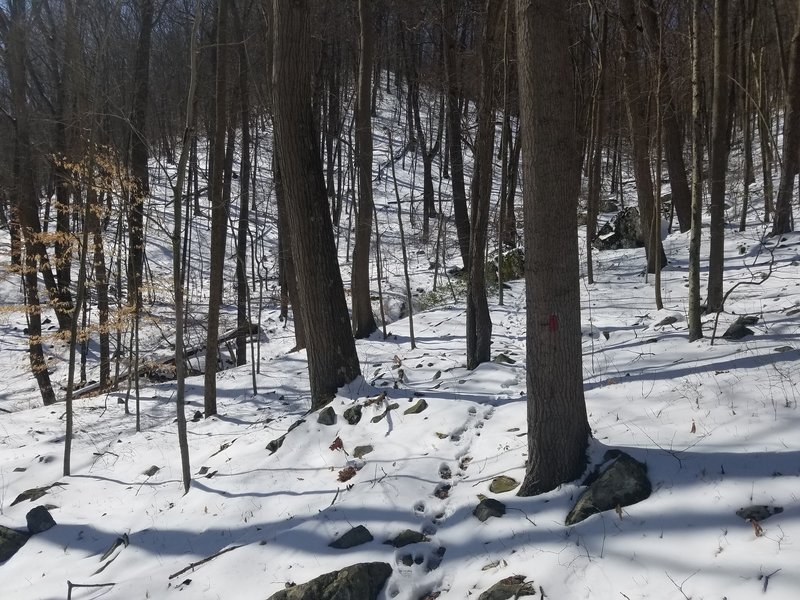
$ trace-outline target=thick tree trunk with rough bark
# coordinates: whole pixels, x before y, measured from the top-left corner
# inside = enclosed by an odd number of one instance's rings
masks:
[[[569,23],[565,4],[546,0],[517,0],[518,55],[522,128],[525,219],[527,328],[528,459],[526,475],[518,495],[529,496],[546,492],[580,476],[586,465],[586,450],[590,434],[583,393],[580,308],[580,285],[577,228],[577,203],[580,190],[580,152],[574,116],[575,95],[570,57]]]
[[[322,407],[334,397],[337,389],[360,375],[360,368],[351,329],[337,257],[322,167],[310,101],[313,68],[308,17],[309,0],[299,0],[291,2],[274,2],[273,104],[276,143],[279,150],[278,158],[286,197],[287,216],[292,235],[292,253],[296,269],[298,289],[306,330],[308,363],[313,410]]]

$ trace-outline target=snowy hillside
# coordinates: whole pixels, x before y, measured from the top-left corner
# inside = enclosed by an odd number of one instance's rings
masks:
[[[532,499],[488,489],[499,475],[522,481],[526,456],[525,307],[523,282],[512,282],[501,307],[492,297],[493,362],[466,371],[463,293],[439,270],[437,305],[413,316],[417,347],[411,350],[407,318],[390,322],[386,341],[379,332],[357,344],[364,378],[341,390],[333,403],[335,422],[326,426],[310,408],[305,353],[287,353],[294,343],[291,326],[284,329],[268,290],[264,296],[260,369],[254,394],[250,365],[219,373],[219,416],[188,423],[193,487],[182,495],[172,382],[147,384],[141,391],[142,431],[135,434],[133,417],[124,415],[125,390],[77,400],[72,477],[61,477],[64,429],[62,405],[42,409],[28,365],[18,282],[8,271],[8,232],[0,231],[2,250],[0,350],[0,525],[25,531],[28,511],[46,505],[58,525],[34,536],[0,568],[1,599],[63,599],[73,583],[72,598],[266,598],[285,587],[355,563],[381,561],[393,568],[381,598],[403,600],[476,598],[507,576],[524,575],[538,596],[553,599],[733,599],[758,597],[793,600],[800,589],[800,416],[797,405],[800,376],[800,234],[767,239],[754,214],[746,233],[726,230],[726,291],[736,285],[720,318],[705,317],[703,340],[689,344],[686,321],[688,234],[672,233],[664,242],[670,265],[663,272],[665,310],[656,311],[641,249],[596,253],[595,285],[583,284],[584,380],[592,435],[590,469],[611,449],[621,449],[646,464],[654,492],[646,501],[566,527],[563,519],[583,489],[578,481]],[[392,180],[383,180],[376,191],[385,270],[384,292],[403,297]],[[166,282],[151,312],[143,353],[168,356],[170,296]],[[432,291],[435,238],[425,247],[414,238],[411,287]],[[171,262],[163,231],[151,226],[148,256],[156,279],[166,281]],[[194,316],[203,319],[202,252],[197,252],[190,292]],[[361,524],[374,539],[350,549],[335,549],[329,544]],[[505,503],[505,515],[480,521],[472,514],[483,495]],[[721,336],[741,314],[758,317],[751,334],[737,341]],[[781,507],[784,511],[752,524],[736,515],[738,509],[753,505]],[[202,376],[187,380],[188,419],[202,409]],[[405,202],[419,183],[410,158],[397,174]],[[262,231],[264,256],[274,256],[275,228],[268,208]],[[54,381],[65,380],[64,347],[52,344]],[[167,194],[155,192],[150,217],[168,219]],[[193,243],[201,250],[208,235],[205,219],[193,220]],[[458,266],[452,222],[446,233],[449,266]],[[400,548],[384,543],[407,530],[420,534]],[[47,486],[40,498],[15,502],[20,493]],[[344,279],[349,280],[346,240],[340,239]],[[350,425],[344,412],[360,405],[361,421]],[[379,145],[375,169],[385,161],[387,149]]]

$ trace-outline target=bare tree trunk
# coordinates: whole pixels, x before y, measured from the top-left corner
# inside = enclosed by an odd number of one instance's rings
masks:
[[[44,405],[54,404],[56,399],[51,383],[41,341],[41,309],[38,290],[37,268],[48,272],[54,286],[54,279],[47,260],[46,251],[38,234],[41,230],[38,212],[33,169],[27,97],[26,57],[27,53],[26,33],[27,23],[25,0],[14,0],[9,4],[10,16],[9,28],[5,42],[7,73],[14,119],[13,123],[15,136],[13,172],[14,176],[14,188],[11,201],[11,221],[19,224],[17,230],[20,241],[24,246],[24,261],[21,255],[21,244],[13,249],[22,272],[28,324],[29,359],[32,373],[36,380]],[[72,323],[66,317],[65,323]],[[64,306],[58,311],[63,312]]]
[[[723,294],[725,213],[726,176],[729,150],[727,134],[728,118],[729,62],[728,58],[729,34],[728,0],[714,0],[714,86],[712,102],[712,138],[710,150],[710,241],[707,298],[707,312],[717,312],[722,310]]]
[[[591,139],[589,144],[590,152],[588,168],[588,178],[586,244],[587,283],[594,284],[593,257],[593,244],[597,229],[597,217],[599,210],[602,181],[602,154],[605,119],[605,67],[607,40],[607,13],[603,12],[602,23],[595,42],[598,47],[594,89],[592,98]]]
[[[288,219],[292,235],[292,254],[297,270],[298,291],[305,323],[314,325],[306,330],[308,365],[313,409],[321,408],[333,398],[338,388],[359,376],[360,371],[338,264],[332,227],[312,110],[308,101],[311,97],[312,62],[308,14],[309,0],[300,0],[293,2],[274,2],[274,37],[273,96],[275,132],[281,174],[283,178]]]
[[[755,182],[753,159],[753,125],[751,116],[753,108],[758,109],[758,101],[754,99],[752,80],[753,76],[751,53],[756,12],[758,3],[751,0],[745,0],[742,9],[742,16],[743,38],[741,53],[742,85],[742,110],[743,148],[745,165],[744,174],[744,186],[740,219],[739,231],[745,231],[750,199],[750,185]]]
[[[700,262],[702,219],[702,178],[703,156],[702,152],[703,132],[701,109],[701,91],[700,70],[701,66],[700,39],[700,0],[692,0],[691,43],[692,123],[692,223],[689,250],[689,287],[688,310],[689,340],[694,341],[703,337],[701,319]]]
[[[90,207],[86,214],[90,218],[84,226],[88,228],[92,237],[94,274],[98,313],[100,374],[99,380],[100,390],[106,390],[111,386],[110,367],[109,314],[108,287],[108,277],[106,266],[102,224],[100,218],[103,208],[96,190],[87,187],[86,200]]]
[[[791,43],[785,118],[784,124],[782,168],[775,210],[775,217],[771,233],[773,237],[793,230],[792,198],[794,189],[794,181],[800,166],[800,33],[800,12],[796,18],[795,27]]]
[[[691,228],[691,200],[685,162],[683,156],[683,134],[673,93],[667,57],[663,49],[662,38],[663,30],[660,17],[652,0],[648,0],[641,8],[642,20],[651,51],[657,60],[660,91],[658,101],[663,112],[664,142],[663,146],[669,175],[673,206],[678,219],[680,231],[685,232]]]
[[[590,434],[583,393],[580,311],[580,286],[577,229],[577,203],[580,190],[580,151],[574,116],[575,95],[569,51],[569,23],[565,4],[546,0],[517,0],[518,46],[520,90],[520,108],[522,123],[526,258],[525,269],[527,308],[527,390],[528,456],[526,476],[517,495],[528,496],[543,493],[579,476],[587,464],[586,450]]]
[[[292,256],[292,232],[289,224],[283,182],[281,175],[278,157],[278,149],[274,146],[273,157],[273,178],[278,214],[279,248],[279,276],[281,288],[281,309],[286,323],[288,319],[288,308],[291,304],[294,321],[295,343],[293,351],[300,350],[306,347],[305,327],[298,293],[296,273]]]
[[[466,319],[467,369],[473,369],[491,358],[492,323],[489,311],[485,278],[485,261],[493,172],[493,162],[495,130],[493,99],[494,80],[492,59],[494,55],[496,30],[501,11],[500,0],[485,0],[483,16],[483,31],[478,50],[480,63],[480,90],[478,102],[478,130],[476,135],[474,171],[471,189],[472,210],[471,215],[470,259]]]
[[[358,199],[356,213],[356,230],[351,279],[353,332],[356,338],[366,338],[376,330],[377,326],[372,309],[370,287],[370,247],[374,206],[372,184],[372,172],[373,152],[372,133],[371,80],[374,58],[374,27],[371,0],[359,0],[358,4],[360,27],[361,45],[358,73],[358,90],[355,120],[357,165],[358,171]]]
[[[764,223],[770,223],[774,209],[774,188],[772,171],[773,161],[773,149],[769,123],[771,114],[766,77],[764,70],[764,47],[759,51],[758,72],[759,115],[757,120],[759,131],[759,144],[761,149],[762,167],[762,175],[764,194]]]
[[[460,251],[464,269],[469,270],[470,225],[467,207],[461,135],[461,111],[459,105],[459,99],[461,95],[457,68],[456,37],[457,20],[453,0],[442,0],[442,6],[445,74],[447,86],[447,139],[452,188],[453,207]]]
[[[246,34],[242,19],[237,9],[233,7],[232,12],[238,40],[240,120],[241,132],[241,159],[239,216],[238,220],[236,254],[237,258],[236,271],[237,310],[236,358],[238,367],[247,363],[247,341],[251,328],[249,317],[249,292],[246,268],[247,264],[247,250],[249,239],[250,184],[251,168],[250,147],[251,143],[250,124],[250,105],[249,58],[247,53]],[[245,21],[249,15],[245,13]]]
[[[220,1],[217,6],[217,21],[216,56],[214,133],[210,189],[211,217],[211,249],[209,263],[209,292],[204,383],[204,415],[206,419],[217,413],[216,375],[218,368],[219,324],[223,290],[227,224],[229,207],[225,200],[226,133],[228,124],[227,81],[228,61],[227,36],[228,3]]]
[[[633,150],[633,168],[636,181],[641,223],[647,257],[647,272],[652,273],[666,265],[666,259],[660,239],[660,228],[653,228],[653,224],[658,222],[660,208],[659,203],[654,197],[654,189],[650,164],[650,139],[647,120],[647,97],[644,89],[640,64],[638,56],[639,46],[637,39],[637,20],[634,0],[619,0],[620,14],[622,20],[624,69],[624,83],[629,126]]]
[[[185,379],[186,373],[184,339],[184,312],[185,268],[183,260],[186,249],[182,239],[183,213],[182,194],[187,164],[195,136],[194,127],[196,120],[194,113],[197,78],[198,51],[197,46],[197,33],[201,18],[202,3],[197,0],[191,34],[190,55],[190,73],[186,107],[186,118],[176,176],[176,182],[173,188],[173,226],[172,239],[173,285],[175,297],[175,347],[177,424],[184,494],[189,491],[191,479],[186,417],[185,416]],[[186,197],[187,213],[191,199]]]
[[[151,39],[154,14],[153,0],[139,0],[141,20],[134,67],[134,99],[130,122],[130,150],[131,172],[133,178],[128,219],[129,225],[129,258],[128,283],[129,305],[134,306],[137,312],[141,311],[144,256],[143,223],[144,203],[149,194],[148,145],[145,135],[149,94],[149,74]]]

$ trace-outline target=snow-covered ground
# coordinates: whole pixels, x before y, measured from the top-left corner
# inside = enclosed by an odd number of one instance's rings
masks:
[[[411,350],[408,320],[392,321],[386,341],[380,333],[356,343],[364,377],[341,390],[331,405],[339,417],[333,426],[320,425],[309,407],[305,353],[287,353],[294,340],[265,294],[260,370],[254,394],[250,365],[219,373],[217,417],[188,423],[193,482],[189,493],[182,495],[172,381],[141,389],[142,432],[118,402],[126,390],[77,400],[71,477],[61,477],[64,430],[64,406],[42,408],[28,366],[18,280],[8,272],[7,233],[1,230],[0,395],[0,525],[24,530],[26,513],[36,505],[48,505],[58,525],[34,537],[0,568],[1,599],[66,598],[68,583],[114,585],[72,589],[72,598],[266,598],[284,587],[357,562],[384,561],[394,569],[381,598],[473,598],[504,577],[524,574],[542,596],[553,599],[797,598],[800,587],[800,414],[797,407],[800,358],[800,234],[765,240],[755,212],[746,233],[727,229],[725,289],[746,281],[731,293],[712,340],[714,316],[704,318],[705,339],[689,344],[686,320],[688,234],[671,233],[664,241],[670,264],[663,272],[665,310],[655,311],[653,283],[643,278],[643,250],[596,252],[595,284],[582,286],[586,402],[593,436],[590,469],[611,448],[620,448],[646,464],[654,493],[643,502],[566,527],[564,517],[583,488],[576,482],[532,499],[489,492],[489,483],[500,474],[522,481],[526,456],[525,309],[523,282],[512,282],[501,307],[492,297],[493,362],[465,370],[465,308],[460,294],[414,317],[417,349]],[[376,199],[389,292],[402,295],[392,187],[381,182]],[[434,234],[427,249],[418,245],[418,221],[412,249],[413,287],[432,290]],[[150,353],[168,352],[169,294],[163,291],[151,320],[162,328],[144,339]],[[170,258],[164,236],[152,227],[148,256],[154,275],[167,281]],[[749,504],[780,506],[784,511],[761,522],[762,534],[734,513]],[[366,525],[375,540],[347,551],[327,546],[356,525]],[[735,342],[720,337],[739,314],[759,316],[754,335]],[[507,514],[481,522],[472,515],[481,494],[506,503]],[[426,540],[399,549],[383,543],[407,528],[425,534]],[[202,408],[202,377],[188,380],[188,418]],[[11,504],[24,490],[57,483],[41,499]],[[194,311],[202,315],[202,264],[195,263]],[[64,382],[63,348],[53,343],[54,381]],[[358,425],[347,424],[342,412],[356,403],[367,405]],[[408,158],[401,193],[408,200],[414,175]],[[208,234],[203,219],[195,219],[197,248]],[[453,224],[448,222],[448,254],[456,253]],[[424,397],[428,408],[417,414],[404,413]],[[264,249],[274,248],[274,228],[266,228]],[[284,444],[273,454],[266,446],[285,433]],[[372,446],[372,451],[356,459],[358,446]],[[186,568],[223,550],[229,550],[202,564]],[[339,472],[349,467],[356,473],[348,480]],[[103,559],[118,538],[126,540]],[[153,215],[162,214],[157,193]],[[449,290],[441,270],[438,284]]]

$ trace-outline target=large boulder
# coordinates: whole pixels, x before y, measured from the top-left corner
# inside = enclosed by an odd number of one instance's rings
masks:
[[[275,593],[267,600],[375,600],[393,571],[388,563],[373,562],[356,564],[337,571],[324,574],[306,583],[293,586]]]
[[[621,210],[598,231],[592,245],[599,250],[605,250],[644,247],[644,242],[639,211],[634,207],[628,207]]]
[[[565,524],[569,526],[577,523],[596,513],[631,505],[649,497],[652,487],[646,472],[646,466],[625,453],[618,451],[610,451],[605,455],[606,461],[605,466],[597,477],[581,495],[575,505],[566,518]]]
[[[11,529],[0,525],[0,563],[4,562],[10,558],[26,543],[30,536],[28,534]]]
[[[495,284],[498,282],[498,272],[499,272],[503,282],[518,280],[524,278],[524,251],[520,248],[513,248],[494,257],[486,266],[486,278],[488,283]]]

